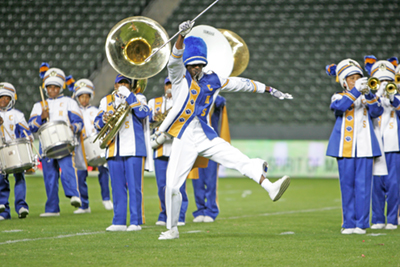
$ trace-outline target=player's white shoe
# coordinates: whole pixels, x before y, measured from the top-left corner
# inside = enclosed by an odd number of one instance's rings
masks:
[[[166,224],[166,222],[162,221],[157,221],[155,224],[158,226],[165,226]]]
[[[0,213],[5,211],[6,208],[5,205],[1,204],[0,207]]]
[[[275,182],[270,185],[270,186],[267,191],[268,191],[270,198],[274,201],[275,201],[279,200],[289,186],[290,184],[290,180],[289,176],[285,176],[287,175],[284,176]]]
[[[356,228],[342,228],[341,230],[341,234],[353,234],[355,229]]]
[[[60,213],[58,212],[46,212],[41,214],[40,213],[40,217],[53,217],[60,216]]]
[[[3,220],[4,220],[6,219],[2,216],[0,216],[0,221]]]
[[[200,215],[196,217],[193,219],[193,222],[198,223],[199,222],[203,222],[204,220],[204,216],[202,215]]]
[[[24,207],[21,207],[18,212],[18,216],[20,219],[27,218],[25,217],[29,214],[29,210]]]
[[[142,230],[141,226],[137,225],[130,225],[127,229],[126,231],[138,231]]]
[[[106,227],[106,231],[112,231],[110,232],[119,231],[125,231],[127,230],[127,226],[125,225],[113,225],[109,226],[107,229]]]
[[[397,229],[397,225],[390,224],[388,223],[385,227],[384,229],[389,230],[393,230]]]
[[[84,209],[80,208],[74,211],[73,213],[76,214],[80,214],[91,213],[91,210],[89,206],[87,209]]]
[[[179,232],[176,230],[170,229],[172,230],[165,231],[167,232],[162,232],[159,237],[158,239],[160,240],[164,240],[175,239],[179,238]]]
[[[366,234],[366,230],[358,227],[355,228],[353,233],[358,234]]]
[[[73,196],[72,196],[70,200],[71,205],[75,207],[76,208],[77,208],[81,207],[82,203],[79,197]]]
[[[376,223],[378,224],[373,224],[371,227],[371,229],[375,229],[373,230],[377,229],[381,229],[385,228],[385,224],[383,223]]]
[[[185,226],[185,222],[178,222],[177,226]]]
[[[207,223],[214,222],[214,219],[213,218],[209,216],[205,216],[203,222]]]
[[[112,204],[111,200],[106,200],[102,202],[106,210],[113,210],[113,202]]]

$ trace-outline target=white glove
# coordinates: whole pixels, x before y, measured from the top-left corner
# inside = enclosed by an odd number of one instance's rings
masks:
[[[118,94],[124,96],[124,97],[128,97],[130,95],[131,91],[125,86],[121,86],[119,87],[118,88]]]
[[[384,95],[384,91],[387,84],[387,82],[382,82],[378,87],[376,94],[376,96],[381,97]]]
[[[155,133],[150,136],[151,142],[150,142],[152,149],[156,149],[160,146],[166,141],[167,137],[165,133],[158,131],[155,132]]]
[[[361,92],[367,89],[368,91],[368,77],[363,77],[359,79],[355,82],[355,88],[360,92]],[[350,91],[353,88],[349,88]]]
[[[192,23],[189,19],[188,21],[183,22],[179,25],[179,29],[180,33],[183,37],[187,35],[191,30],[194,25],[195,22],[193,21]]]
[[[287,93],[284,93],[274,88],[270,87],[270,94],[275,97],[281,100],[286,99],[293,99],[292,95]]]
[[[114,99],[115,107],[117,107],[121,104],[125,102],[125,96],[117,94],[116,94]]]

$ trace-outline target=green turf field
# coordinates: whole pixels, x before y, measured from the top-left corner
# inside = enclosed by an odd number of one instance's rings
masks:
[[[26,219],[20,220],[13,209],[12,220],[0,221],[0,266],[400,266],[400,230],[367,230],[367,235],[340,235],[341,216],[339,184],[337,180],[313,179],[293,179],[290,188],[278,202],[273,203],[264,190],[250,179],[226,178],[219,180],[218,195],[221,213],[214,223],[193,223],[194,200],[192,186],[190,180],[187,187],[190,202],[187,217],[187,224],[180,228],[180,239],[158,241],[160,231],[165,231],[164,227],[155,226],[159,210],[155,178],[144,178],[144,192],[146,223],[140,232],[105,232],[112,219],[112,211],[106,211],[102,206],[98,182],[95,177],[88,178],[91,214],[73,215],[73,208],[60,189],[61,207],[61,216],[54,218],[40,218],[39,214],[44,212],[45,194],[42,177],[27,176],[27,200],[30,207],[30,214]]]

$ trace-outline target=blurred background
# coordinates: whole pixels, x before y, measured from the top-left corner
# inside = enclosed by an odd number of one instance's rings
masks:
[[[268,95],[241,93],[223,94],[227,101],[232,138],[237,139],[281,139],[304,140],[328,140],[335,119],[329,109],[331,94],[342,89],[333,77],[328,77],[325,72],[325,66],[349,57],[363,65],[363,56],[373,54],[380,60],[400,55],[400,9],[398,1],[380,0],[349,1],[345,0],[221,0],[196,21],[196,25],[208,25],[231,30],[243,38],[250,50],[250,62],[247,68],[240,76],[259,81],[293,95],[293,100],[280,101]],[[108,65],[104,47],[106,38],[111,28],[122,19],[132,16],[147,16],[159,22],[171,36],[176,33],[181,22],[192,19],[214,1],[210,0],[185,1],[181,0],[71,0],[1,0],[0,5],[0,80],[12,83],[17,88],[18,98],[16,108],[24,112],[27,119],[35,102],[40,101],[39,87],[41,83],[39,76],[39,67],[42,62],[48,62],[50,66],[63,69],[66,75],[73,75],[74,79],[87,78],[95,81],[97,95],[93,105],[97,105],[100,99],[112,89],[115,73]],[[164,78],[168,75],[166,69],[149,79],[145,94],[148,99],[162,94]]]

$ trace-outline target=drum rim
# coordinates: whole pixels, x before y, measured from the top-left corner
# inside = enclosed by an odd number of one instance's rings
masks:
[[[39,136],[41,132],[50,127],[54,125],[59,125],[61,124],[66,126],[67,128],[68,126],[68,125],[65,121],[59,120],[55,121],[51,121],[44,124],[40,126],[39,130],[38,131]]]
[[[0,148],[9,146],[13,145],[22,144],[30,144],[31,142],[30,138],[28,137],[22,137],[20,138],[13,139],[10,141],[4,142],[2,146]]]
[[[27,170],[35,166],[37,164],[30,162],[32,163],[26,163],[22,165],[15,165],[11,167],[3,168],[2,167],[2,171],[3,171],[7,174],[15,173],[19,173],[21,171],[15,172],[7,172],[13,169],[16,169],[18,166],[18,168],[22,168],[23,170]]]
[[[76,146],[71,145],[70,142],[57,142],[51,147],[46,148],[48,149],[43,150],[43,154],[44,156],[49,158],[58,159],[66,156],[70,154],[74,151],[74,149]],[[64,154],[60,156],[54,157],[50,157],[47,155],[50,148],[53,148],[60,145],[66,145],[64,144],[70,145],[66,147],[72,148],[71,149],[66,149],[70,152]]]

